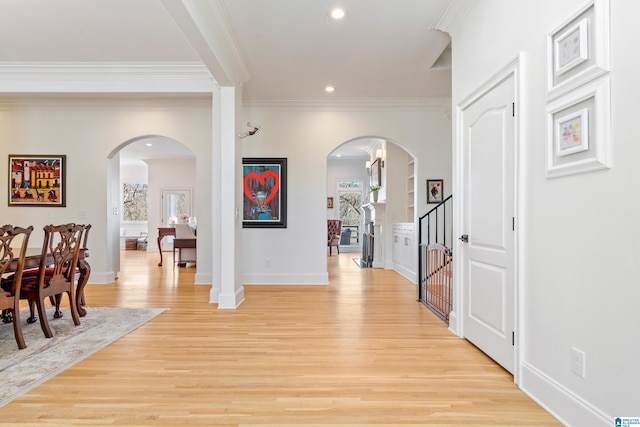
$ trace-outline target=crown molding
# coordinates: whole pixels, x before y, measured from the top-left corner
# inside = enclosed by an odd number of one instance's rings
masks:
[[[349,111],[423,111],[432,109],[451,110],[451,98],[429,98],[425,99],[364,99],[326,100],[243,100],[243,108],[259,108],[274,109],[300,110]]]
[[[205,66],[198,62],[177,63],[43,63],[0,63],[0,93],[210,93],[216,83]]]
[[[474,3],[472,0],[451,0],[442,10],[440,16],[434,20],[431,28],[451,34],[453,29],[455,26],[458,19],[463,16],[470,10]]]

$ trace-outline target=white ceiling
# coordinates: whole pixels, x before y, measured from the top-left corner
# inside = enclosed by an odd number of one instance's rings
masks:
[[[448,6],[448,0],[224,0],[237,38],[247,60],[253,78],[244,84],[244,100],[358,100],[450,98],[451,74],[448,66],[432,67],[449,43],[449,36],[431,28]],[[0,63],[60,62],[73,63],[174,63],[199,62],[199,58],[160,0],[0,0]],[[335,22],[328,15],[332,6],[343,6],[347,12],[347,18]],[[324,92],[324,86],[331,84],[337,89],[331,94]]]

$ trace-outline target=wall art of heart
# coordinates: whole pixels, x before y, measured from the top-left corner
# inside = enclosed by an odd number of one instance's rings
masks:
[[[243,228],[286,228],[286,158],[243,158]]]

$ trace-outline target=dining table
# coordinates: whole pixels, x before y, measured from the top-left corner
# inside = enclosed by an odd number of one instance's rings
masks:
[[[78,314],[82,317],[86,316],[87,312],[85,305],[84,289],[89,280],[91,269],[90,265],[87,259],[89,256],[89,252],[88,248],[80,248],[77,264],[77,268],[79,275],[75,295],[76,307]],[[31,269],[39,267],[42,256],[42,248],[27,248],[23,270]],[[7,271],[16,271],[18,259],[14,259]],[[61,313],[57,312],[53,317],[60,317]],[[46,263],[50,264],[52,260],[47,259]]]

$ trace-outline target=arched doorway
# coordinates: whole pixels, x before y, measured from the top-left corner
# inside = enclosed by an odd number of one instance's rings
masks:
[[[415,282],[415,275],[410,261],[397,263],[392,232],[394,224],[403,224],[402,232],[409,235],[406,240],[405,258],[411,259],[413,253],[417,254],[415,234],[416,207],[416,174],[417,162],[413,155],[402,146],[394,141],[383,137],[366,136],[353,139],[339,145],[327,156],[327,194],[328,200],[327,219],[343,219],[343,237],[356,229],[347,215],[353,212],[352,205],[345,209],[342,202],[353,205],[354,198],[349,196],[360,190],[359,223],[357,227],[358,239],[350,239],[349,245],[340,245],[340,251],[362,252],[363,240],[372,229],[372,217],[377,223],[378,260],[373,265],[382,268],[399,270],[403,274]],[[371,191],[372,185],[379,185],[376,202]],[[331,197],[333,201],[333,208],[329,208]],[[347,238],[341,239],[341,243],[347,243]],[[371,214],[375,210],[377,215]]]
[[[197,217],[197,204],[195,199],[196,173],[195,154],[183,144],[173,139],[156,135],[145,135],[128,140],[121,144],[108,155],[109,163],[107,183],[111,211],[107,223],[108,248],[114,273],[120,271],[120,250],[124,248],[125,239],[138,237],[142,233],[148,233],[148,244],[145,250],[157,252],[156,240],[158,227],[165,226],[167,222],[166,207],[163,202],[163,193],[172,192],[188,193],[190,197],[186,204],[185,213],[191,217]],[[140,189],[140,193],[146,193],[146,201],[140,199],[141,206],[146,206],[147,212],[141,212],[142,207],[131,209],[124,205],[126,192],[132,188]],[[126,199],[127,204],[133,202]]]

